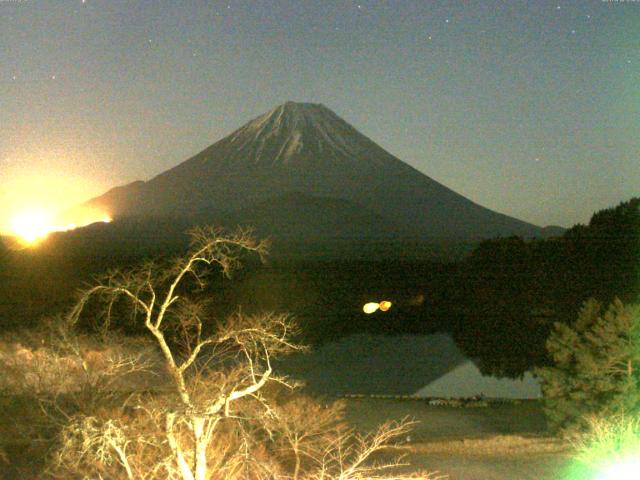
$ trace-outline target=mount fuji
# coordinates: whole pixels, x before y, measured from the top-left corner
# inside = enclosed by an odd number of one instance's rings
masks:
[[[339,238],[360,239],[447,239],[467,240],[512,235],[530,237],[545,236],[545,229],[482,207],[410,166],[383,149],[329,109],[320,104],[288,102],[258,117],[189,159],[145,182],[139,181],[115,188],[86,203],[108,212],[116,219],[128,217],[151,219],[159,217],[227,225],[253,225],[260,234],[295,238],[322,240]]]

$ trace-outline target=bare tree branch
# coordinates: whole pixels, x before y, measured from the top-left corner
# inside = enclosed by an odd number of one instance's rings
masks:
[[[117,380],[146,368],[143,355],[112,355],[98,367],[74,330],[93,299],[105,305],[101,338],[107,345],[115,341],[109,330],[122,306],[129,306],[132,316],[142,313],[144,330],[159,351],[170,388],[144,393],[128,393],[120,403],[114,420],[104,408],[93,408],[92,413],[79,408],[68,416],[50,474],[57,478],[126,478],[130,480],[276,480],[361,480],[410,478],[405,475],[389,473],[403,464],[399,459],[378,463],[370,461],[410,428],[410,421],[385,425],[372,435],[362,437],[342,426],[339,406],[325,409],[311,400],[283,408],[270,390],[292,389],[295,383],[274,373],[272,358],[306,350],[294,340],[299,331],[291,316],[272,313],[248,316],[239,311],[222,321],[209,317],[208,303],[188,294],[202,292],[212,268],[219,268],[225,276],[239,266],[242,254],[253,253],[263,259],[268,243],[255,240],[247,229],[225,236],[220,230],[204,227],[191,230],[191,249],[186,256],[164,266],[150,262],[126,271],[112,271],[81,293],[77,303],[66,317],[59,319],[56,335],[60,346],[57,355],[76,358],[89,390],[107,397],[117,390]]]

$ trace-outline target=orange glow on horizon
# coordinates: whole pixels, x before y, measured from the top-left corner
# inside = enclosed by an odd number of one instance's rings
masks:
[[[28,210],[19,213],[12,218],[10,226],[12,233],[21,240],[21,242],[29,245],[36,243],[45,238],[53,228],[51,215],[43,210]]]
[[[13,216],[10,223],[10,234],[18,239],[21,244],[25,246],[34,246],[45,240],[50,233],[68,231],[95,223],[99,222],[108,223],[112,221],[111,217],[103,212],[99,212],[91,209],[85,209],[80,213],[76,212],[77,221],[73,222],[60,222],[52,213],[40,208],[33,208],[24,210]]]
[[[48,151],[38,155],[26,152],[14,152],[13,159],[1,173],[3,186],[0,190],[0,204],[4,205],[0,213],[0,236],[14,237],[18,245],[39,243],[50,232],[68,230],[104,220],[111,215],[110,211],[100,207],[86,206],[85,202],[106,190],[107,185],[88,176],[80,176],[74,172],[74,164],[80,164],[82,160],[74,151]]]

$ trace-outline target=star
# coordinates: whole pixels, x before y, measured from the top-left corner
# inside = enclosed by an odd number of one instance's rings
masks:
[[[52,80],[56,80],[56,75],[52,75],[51,78]]]
[[[450,19],[445,19],[445,23],[450,23]]]

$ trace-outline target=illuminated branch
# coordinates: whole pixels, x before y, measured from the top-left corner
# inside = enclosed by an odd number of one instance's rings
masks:
[[[252,252],[262,257],[266,251],[266,243],[255,241],[246,230],[224,238],[217,229],[199,228],[192,231],[192,251],[186,257],[165,268],[149,263],[131,271],[111,272],[99,284],[84,291],[66,319],[62,333],[75,354],[83,354],[70,333],[93,296],[107,303],[105,331],[120,298],[136,312],[144,312],[144,327],[159,348],[172,389],[157,395],[134,394],[130,402],[139,413],[133,416],[135,422],[110,423],[88,415],[82,429],[77,422],[62,432],[69,437],[68,445],[60,451],[60,470],[73,473],[87,472],[86,478],[168,479],[199,480],[234,478],[305,480],[339,480],[404,479],[408,476],[386,475],[385,471],[402,464],[395,461],[380,465],[370,465],[370,457],[387,446],[392,439],[406,432],[409,424],[387,425],[371,436],[361,437],[336,426],[337,409],[321,410],[316,405],[313,416],[307,408],[291,418],[275,404],[266,385],[273,384],[294,388],[289,379],[274,375],[272,360],[275,356],[305,350],[291,339],[299,332],[290,316],[277,314],[245,315],[238,313],[216,323],[206,320],[206,301],[190,300],[187,291],[194,285],[186,281],[189,277],[200,287],[204,287],[208,267],[218,266],[226,276],[236,267],[243,252]],[[293,456],[293,476],[284,473],[286,464],[276,457],[262,458],[259,452],[268,452],[260,443],[278,442],[282,438],[280,453]],[[137,365],[136,358],[113,359],[122,371]]]

